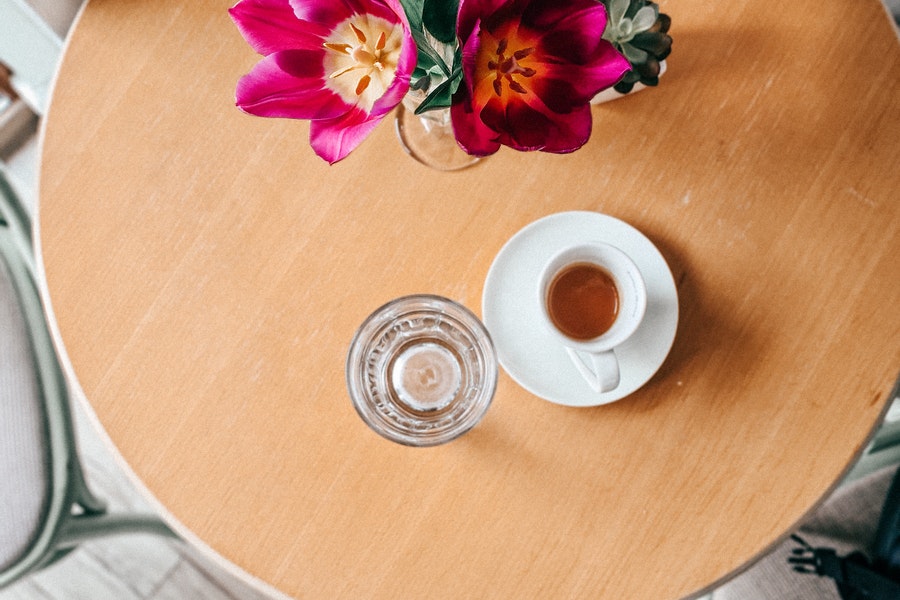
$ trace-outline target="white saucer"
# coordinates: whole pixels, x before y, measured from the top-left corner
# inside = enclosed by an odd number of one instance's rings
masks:
[[[569,406],[596,406],[619,400],[643,386],[661,366],[673,345],[678,319],[678,301],[676,287],[667,263],[653,243],[631,225],[610,216],[586,211],[573,211],[549,215],[524,227],[504,245],[491,266],[485,283],[482,302],[483,320],[493,339],[501,365],[517,383],[530,392],[546,400]],[[620,365],[620,383],[615,389],[604,393],[594,393],[572,364],[565,350],[543,328],[539,319],[540,308],[535,287],[544,264],[566,245],[590,241],[602,241],[618,247],[631,257],[644,276],[648,298],[645,316],[637,331],[616,350]]]

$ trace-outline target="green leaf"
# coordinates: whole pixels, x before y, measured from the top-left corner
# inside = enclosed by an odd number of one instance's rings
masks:
[[[451,105],[452,95],[457,88],[462,77],[462,69],[453,71],[450,77],[437,86],[422,102],[415,110],[415,114],[421,114],[427,111],[432,110],[449,107]]]
[[[424,92],[426,91],[430,85],[430,77],[426,75],[427,76],[418,77],[414,74],[411,78],[410,87],[409,86],[410,91],[420,90]]]
[[[645,63],[650,56],[648,52],[633,46],[629,43],[621,44],[621,51],[625,58],[630,62],[632,66]]]
[[[459,0],[424,0],[424,4],[422,14],[423,23],[426,29],[438,40],[445,43],[452,43],[456,38],[456,21],[459,5]]]
[[[446,66],[438,53],[430,44],[425,36],[423,21],[423,12],[425,0],[400,0],[410,26],[412,36],[416,44],[418,51],[417,61],[422,61],[426,57],[430,60],[432,64],[438,65],[444,73],[448,76],[450,75],[450,68]]]
[[[451,77],[450,78],[451,85],[450,92],[451,96],[456,93],[459,86],[463,79],[462,72],[462,50],[458,46],[454,54],[454,59]]]
[[[451,104],[451,95],[449,91],[449,87],[450,80],[446,80],[434,89],[416,109],[415,114],[421,114],[428,111],[449,107]]]
[[[419,71],[423,74],[430,72],[436,65],[433,58],[430,56],[419,52],[417,64],[414,70]]]
[[[399,0],[401,5],[405,12],[411,28],[414,31],[422,29],[423,22],[422,19],[424,3],[424,0]]]
[[[653,55],[658,57],[669,52],[672,44],[672,38],[665,34],[647,31],[639,33],[633,37],[629,43],[637,48],[644,50]]]

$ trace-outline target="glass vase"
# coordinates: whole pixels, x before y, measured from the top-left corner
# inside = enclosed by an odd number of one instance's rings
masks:
[[[426,111],[418,115],[414,112],[424,98],[424,94],[417,92],[410,92],[396,110],[395,126],[397,135],[405,151],[419,162],[434,169],[444,171],[453,171],[468,167],[479,161],[479,157],[469,155],[457,144],[453,131],[449,108]]]

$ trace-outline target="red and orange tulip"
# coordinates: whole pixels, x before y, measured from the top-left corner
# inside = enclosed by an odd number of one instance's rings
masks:
[[[451,111],[456,139],[463,149],[474,155],[490,155],[504,145],[523,151],[538,150],[557,153],[573,152],[585,144],[591,134],[592,122],[589,102],[598,92],[615,84],[630,68],[629,62],[601,37],[606,26],[607,16],[604,6],[595,0],[461,0],[457,26],[459,42],[462,48],[463,81],[454,97]]]

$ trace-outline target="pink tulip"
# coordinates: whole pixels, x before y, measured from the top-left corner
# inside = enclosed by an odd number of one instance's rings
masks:
[[[310,142],[316,154],[332,164],[346,157],[402,99],[408,90],[411,73],[415,67],[417,52],[404,11],[397,0],[241,0],[229,12],[246,41],[264,57],[236,86],[236,105],[252,115],[310,120]]]
[[[590,101],[598,92],[615,84],[630,68],[629,62],[608,42],[601,39],[608,18],[604,6],[596,0],[461,0],[457,29],[463,55],[463,81],[454,96],[451,110],[454,132],[458,142],[468,153],[481,156],[492,154],[502,145],[525,151],[539,150],[556,153],[573,152],[588,142],[592,126]]]

